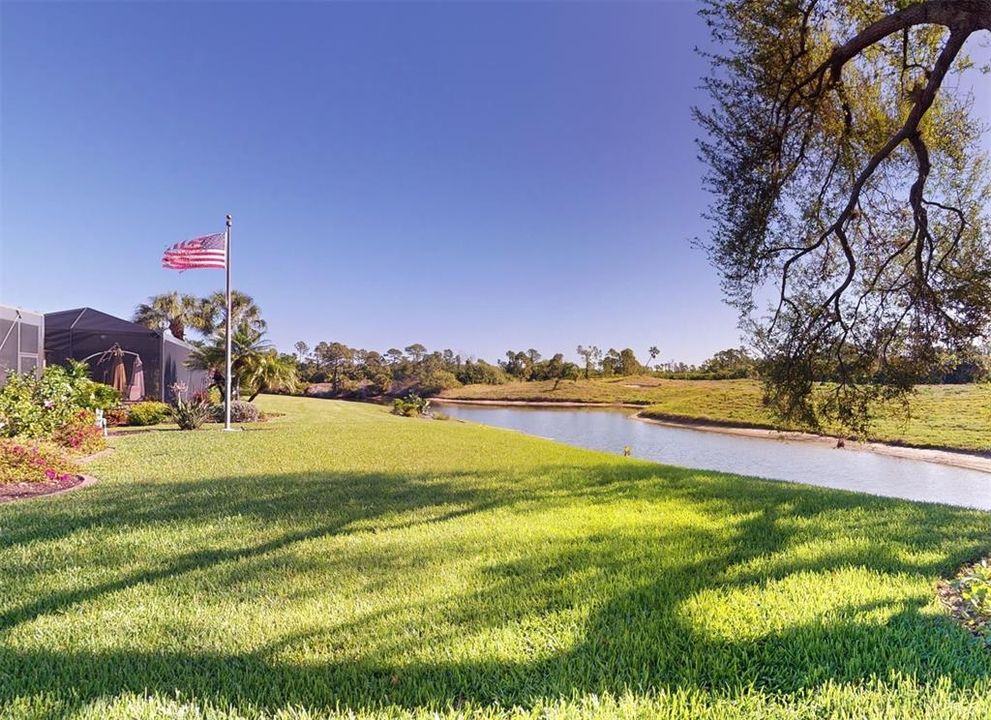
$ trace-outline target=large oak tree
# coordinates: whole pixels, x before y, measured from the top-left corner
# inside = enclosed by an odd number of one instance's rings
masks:
[[[709,0],[701,12],[711,30],[714,50],[702,51],[712,65],[704,84],[711,101],[694,112],[704,134],[699,145],[713,199],[706,216],[712,229],[704,243],[721,275],[723,287],[764,356],[769,399],[783,416],[812,422],[830,415],[854,427],[864,421],[875,398],[902,395],[939,352],[966,346],[987,332],[991,303],[987,157],[979,146],[982,129],[961,76],[969,64],[967,49],[991,31],[991,0],[934,0],[912,3],[895,0]],[[820,380],[829,380],[828,391],[812,391]]]

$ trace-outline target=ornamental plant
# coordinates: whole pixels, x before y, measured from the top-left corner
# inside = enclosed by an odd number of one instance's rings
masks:
[[[79,410],[107,409],[117,404],[120,399],[119,393],[111,387],[95,382],[88,377],[88,367],[85,363],[71,362],[68,366],[53,365],[46,367],[39,378],[31,373],[10,373],[4,386],[0,390],[0,437],[51,438],[61,428],[74,422]]]
[[[991,644],[991,559],[985,558],[965,568],[949,584],[950,591],[956,595],[955,611],[958,619],[972,631],[982,636],[987,642]]]
[[[130,412],[127,406],[123,405],[118,405],[105,411],[104,415],[108,426],[113,427],[128,425]]]
[[[159,424],[165,422],[170,418],[171,410],[167,404],[155,401],[139,402],[130,407],[128,415],[128,424],[132,426],[143,426]]]
[[[51,439],[57,444],[70,450],[84,455],[94,453],[106,448],[106,443],[101,428],[96,425],[96,417],[94,412],[90,410],[79,410],[70,421],[56,430],[53,434]]]
[[[262,417],[260,410],[256,405],[250,402],[238,400],[234,400],[231,404],[231,422],[236,423],[249,423],[261,421]],[[224,419],[225,415],[225,408],[222,402],[212,408],[214,419],[221,423]]]
[[[181,396],[178,396],[171,410],[172,416],[175,421],[181,430],[194,430],[199,428],[212,417],[212,408],[207,404],[198,400],[182,400]]]
[[[24,442],[7,439],[0,439],[0,484],[23,482],[65,481],[78,473],[78,466],[68,458],[60,448],[50,443],[36,442]]]
[[[410,417],[414,417],[426,414],[427,409],[429,405],[429,400],[421,397],[413,393],[409,393],[405,398],[398,398],[394,400],[392,414]]]
[[[30,438],[48,437],[58,428],[70,420],[73,412],[81,407],[75,403],[72,387],[63,368],[55,366],[46,369],[41,379],[29,374],[10,374],[5,385],[0,391],[0,435],[7,437],[20,436]]]

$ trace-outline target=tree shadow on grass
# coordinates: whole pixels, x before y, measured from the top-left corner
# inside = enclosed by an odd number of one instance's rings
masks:
[[[263,520],[294,520],[295,529],[261,541],[200,548],[92,586],[51,592],[0,614],[0,707],[19,697],[46,695],[60,699],[66,712],[97,699],[129,692],[179,696],[217,705],[273,711],[284,707],[372,709],[385,706],[444,709],[466,703],[530,706],[576,695],[682,689],[705,692],[787,694],[832,683],[860,683],[901,673],[924,685],[942,683],[963,690],[987,684],[991,659],[968,635],[943,618],[922,611],[932,601],[922,582],[905,591],[897,583],[943,573],[987,545],[986,514],[634,462],[590,466],[547,465],[515,478],[504,473],[388,474],[349,473],[228,479],[238,490],[153,483],[139,494],[77,512],[58,527],[37,532],[35,513],[6,523],[3,544],[29,543],[116,521],[130,527],[180,520],[199,522],[235,514]],[[244,653],[24,648],[4,642],[4,635],[23,624],[140,584],[176,583],[189,572],[271,572],[256,561],[302,542],[325,536],[456,522],[497,511],[518,511],[521,524],[540,521],[541,513],[566,513],[578,504],[608,510],[636,504],[650,522],[544,538],[521,555],[488,562],[473,590],[440,600],[397,596],[391,605],[341,625],[292,634]],[[533,652],[522,658],[487,645],[462,660],[443,650],[457,632],[483,640],[489,630],[524,636],[544,619],[565,617],[578,607],[589,611],[574,622],[575,633],[533,639]],[[382,623],[412,609],[420,615],[423,632],[396,636],[345,661],[289,661],[297,647],[329,646],[336,635],[358,638],[380,634]],[[833,581],[875,584],[873,593],[828,597]],[[820,608],[807,593],[823,593]]]
[[[247,518],[261,531],[267,522],[290,522],[299,529],[259,541],[250,538],[221,536],[205,547],[175,555],[134,572],[117,573],[111,580],[46,594],[25,605],[0,609],[0,632],[43,615],[142,584],[174,580],[184,574],[228,563],[246,562],[284,549],[303,541],[364,530],[399,530],[429,523],[443,523],[511,501],[510,497],[497,498],[473,486],[484,474],[460,473],[438,476],[355,473],[219,478],[208,483],[154,483],[130,485],[130,492],[112,493],[93,502],[73,507],[61,523],[42,512],[32,512],[8,522],[0,533],[0,550],[37,542],[60,541],[82,531],[105,527],[126,531],[182,522],[201,525],[231,517]]]

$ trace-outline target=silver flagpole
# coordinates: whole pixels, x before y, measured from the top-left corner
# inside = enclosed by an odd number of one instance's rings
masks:
[[[226,220],[225,252],[226,258],[226,367],[225,380],[226,384],[225,401],[225,430],[231,430],[231,420],[232,362],[231,358],[232,350],[231,288],[231,238],[232,216],[228,213]]]

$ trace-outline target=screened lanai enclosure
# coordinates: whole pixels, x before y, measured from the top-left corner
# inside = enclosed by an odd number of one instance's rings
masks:
[[[4,384],[9,372],[23,373],[36,371],[43,366],[44,354],[44,315],[15,307],[0,305],[0,387]]]
[[[206,372],[186,367],[186,361],[194,347],[167,334],[90,308],[78,308],[45,314],[44,350],[46,362],[63,364],[70,358],[88,363],[92,379],[117,387],[122,393],[124,401],[155,400],[170,402],[174,399],[173,385],[180,382],[186,385],[190,393],[203,389],[209,384],[210,378]]]

